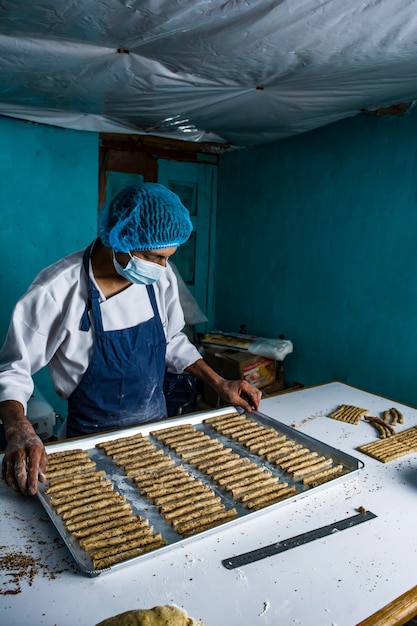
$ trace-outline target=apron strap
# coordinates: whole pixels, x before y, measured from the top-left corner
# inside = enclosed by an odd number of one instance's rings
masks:
[[[83,267],[87,277],[88,283],[88,297],[84,311],[80,321],[80,330],[87,332],[90,328],[89,311],[92,309],[95,328],[99,331],[103,330],[101,313],[99,303],[99,293],[92,281],[89,274],[89,263],[91,251],[94,244],[93,241],[85,250],[83,256]]]

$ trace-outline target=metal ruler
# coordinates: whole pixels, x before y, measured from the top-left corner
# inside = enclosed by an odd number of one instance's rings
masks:
[[[262,559],[291,549],[296,547],[333,534],[337,532],[354,526],[377,517],[375,514],[369,511],[366,511],[353,516],[293,537],[249,552],[222,560],[224,567],[228,569],[233,569]]]

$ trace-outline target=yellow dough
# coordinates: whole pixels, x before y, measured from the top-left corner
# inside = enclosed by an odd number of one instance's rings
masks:
[[[205,626],[200,620],[196,621],[192,618],[188,617],[186,613],[177,607],[168,605],[169,606],[157,606],[151,609],[143,610],[131,610],[109,618],[96,625],[97,626]]]

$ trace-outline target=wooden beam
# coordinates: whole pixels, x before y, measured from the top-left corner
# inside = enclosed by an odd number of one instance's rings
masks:
[[[417,585],[369,617],[357,624],[356,626],[402,626],[407,623],[410,619],[417,615]]]

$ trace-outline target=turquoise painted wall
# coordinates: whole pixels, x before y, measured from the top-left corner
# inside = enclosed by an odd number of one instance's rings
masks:
[[[98,134],[69,130],[0,117],[0,173],[1,177],[0,194],[1,219],[0,240],[0,280],[2,299],[0,311],[0,344],[4,338],[14,304],[40,270],[63,256],[87,245],[95,237],[98,196]],[[48,373],[43,371],[34,378],[40,390],[59,412],[65,408],[53,393]]]
[[[380,117],[361,115],[315,131],[253,149],[241,150],[221,156],[219,171],[219,194],[215,281],[215,325],[223,330],[238,331],[240,324],[245,324],[249,333],[273,338],[283,333],[294,342],[294,353],[286,358],[287,379],[311,385],[336,379],[417,407],[417,111],[413,110],[404,117]]]

